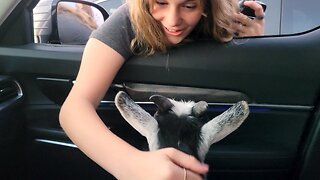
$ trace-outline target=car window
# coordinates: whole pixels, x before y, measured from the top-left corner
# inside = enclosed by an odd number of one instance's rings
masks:
[[[281,30],[281,34],[288,34],[297,33],[309,30],[319,26],[320,24],[320,13],[319,9],[320,5],[320,1],[318,0],[282,0],[283,7],[282,9],[282,13],[281,20],[282,18]]]
[[[316,27],[320,24],[320,11],[317,10],[320,4],[320,1],[316,0],[307,0],[303,1],[299,0],[261,0],[267,7],[265,14],[265,35],[278,35],[298,33],[306,31]],[[34,43],[53,43],[48,41],[48,39],[56,30],[54,25],[53,27],[52,16],[52,9],[57,0],[40,0],[37,6],[33,9],[34,23]],[[122,4],[126,1],[124,0],[86,0],[94,3],[99,5],[104,8],[106,12],[110,15]]]
[[[120,6],[126,1],[124,0],[98,0],[96,1],[95,2],[95,3],[103,7],[108,13],[110,15]]]
[[[54,0],[40,0],[39,2],[33,10],[33,17],[34,37],[34,42],[37,43],[47,43],[48,41],[48,39],[52,32],[52,19],[51,12],[53,1]]]
[[[21,0],[1,0],[0,13],[0,25],[1,25],[10,13],[20,1]]]
[[[262,0],[267,6],[265,13],[265,35],[279,35],[280,33],[280,29],[281,21],[280,16],[281,18],[281,0]]]

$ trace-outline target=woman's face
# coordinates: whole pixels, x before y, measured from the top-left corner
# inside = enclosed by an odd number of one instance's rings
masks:
[[[201,6],[198,0],[155,0],[154,6],[151,12],[152,16],[159,22],[161,23],[164,32],[169,42],[174,45],[179,43],[185,39],[198,23],[201,17],[203,11]]]

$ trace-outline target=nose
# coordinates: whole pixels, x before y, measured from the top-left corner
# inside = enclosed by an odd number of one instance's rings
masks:
[[[178,8],[174,7],[173,7],[169,9],[169,11],[166,16],[167,25],[171,27],[179,26],[180,25],[182,21],[182,17],[180,12]]]

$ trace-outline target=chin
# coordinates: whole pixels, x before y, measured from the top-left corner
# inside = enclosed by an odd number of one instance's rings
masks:
[[[172,45],[176,45],[182,42],[184,40],[182,39],[170,40],[169,38],[169,43]]]

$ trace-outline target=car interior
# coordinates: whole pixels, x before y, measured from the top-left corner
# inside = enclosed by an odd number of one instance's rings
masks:
[[[148,100],[152,94],[159,94],[176,99],[199,101],[203,100],[209,104],[208,114],[213,117],[218,115],[240,100],[248,101],[250,114],[243,124],[234,132],[222,140],[212,145],[204,161],[211,166],[207,178],[217,180],[251,179],[258,180],[314,180],[319,178],[320,142],[320,28],[316,27],[307,31],[285,35],[270,35],[255,37],[236,38],[230,42],[222,44],[212,40],[200,40],[190,43],[185,43],[171,49],[166,53],[157,53],[152,56],[135,56],[126,61],[97,109],[102,120],[111,131],[138,149],[147,150],[147,141],[125,121],[115,106],[114,99],[117,92],[124,91],[143,108],[152,115],[157,107]],[[39,0],[22,0],[17,2],[0,26],[0,179],[115,179],[112,175],[100,167],[82,153],[69,139],[60,126],[58,117],[60,108],[74,83],[81,61],[84,45],[34,43],[32,11]]]

